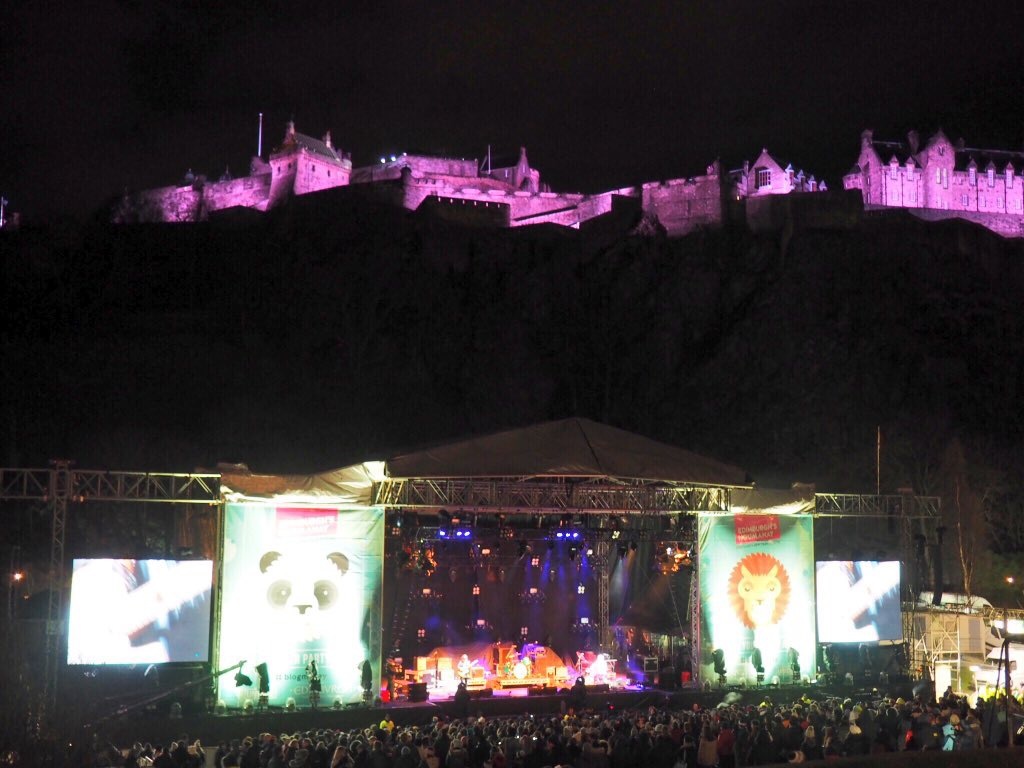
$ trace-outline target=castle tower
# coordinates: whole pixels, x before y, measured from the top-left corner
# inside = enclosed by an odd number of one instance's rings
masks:
[[[351,159],[341,154],[333,147],[330,132],[326,132],[322,140],[296,132],[294,121],[288,121],[282,145],[269,155],[272,176],[270,194],[267,207],[271,208],[279,204],[292,194],[298,195],[349,184],[352,170]]]

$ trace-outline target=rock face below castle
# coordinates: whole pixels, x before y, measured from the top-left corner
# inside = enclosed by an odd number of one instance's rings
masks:
[[[726,219],[745,216],[745,201],[794,193],[826,191],[826,185],[776,161],[765,149],[754,162],[724,175],[717,161],[708,166],[704,175],[650,183],[592,194],[554,192],[541,183],[541,172],[530,166],[525,149],[521,147],[517,163],[506,167],[483,166],[475,160],[404,154],[354,169],[350,155],[337,151],[328,132],[322,140],[298,133],[290,121],[281,145],[271,152],[268,163],[254,156],[247,176],[233,180],[226,175],[217,181],[188,174],[182,184],[126,195],[112,215],[115,223],[203,221],[213,212],[230,208],[247,208],[265,212],[296,196],[338,187],[350,187],[409,210],[424,210],[440,217],[475,224],[508,228],[547,223],[572,228],[630,204],[649,219],[656,219],[669,236],[680,236],[700,228],[721,226]]]
[[[930,220],[961,218],[975,222],[1005,237],[1023,237],[1024,233],[1024,181],[1017,173],[1014,163],[1024,166],[1024,152],[967,148],[961,139],[954,145],[940,129],[922,148],[916,131],[909,132],[906,142],[874,140],[873,131],[865,130],[861,136],[861,148],[857,163],[843,179],[844,189],[860,191],[866,211],[894,208],[906,209],[916,216]]]

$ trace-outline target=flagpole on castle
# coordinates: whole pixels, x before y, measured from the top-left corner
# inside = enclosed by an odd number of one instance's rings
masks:
[[[262,157],[262,131],[263,115],[262,111],[259,115],[258,143],[257,157]]]
[[[3,228],[5,223],[4,212],[5,206],[9,204],[8,200],[2,196],[0,196],[0,228]]]

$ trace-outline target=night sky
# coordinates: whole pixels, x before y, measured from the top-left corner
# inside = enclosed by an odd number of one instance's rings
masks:
[[[954,138],[963,134],[970,146],[1024,147],[1023,4],[959,2],[914,3],[790,1],[771,2],[539,3],[201,2],[178,0],[98,0],[70,3],[36,0],[6,5],[0,18],[0,191],[29,222],[66,214],[85,217],[121,191],[174,183],[190,168],[209,175],[244,174],[256,145],[258,112],[265,113],[264,152],[278,142],[292,114],[299,131],[320,137],[329,128],[337,147],[352,153],[357,166],[402,150],[481,158],[492,144],[496,161],[514,159],[520,144],[555,190],[587,192],[699,173],[716,157],[734,168],[766,146],[779,158],[839,186],[841,174],[855,161],[860,130],[872,126],[879,137],[900,138],[913,127],[926,136],[940,125]]]

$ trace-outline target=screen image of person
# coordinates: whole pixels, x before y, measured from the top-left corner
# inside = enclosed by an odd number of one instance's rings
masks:
[[[893,641],[902,639],[902,621],[900,611],[900,561],[819,561],[816,565],[816,595],[819,642],[852,642]]]
[[[212,560],[185,561],[117,559],[74,560],[68,626],[68,664],[128,664],[207,660],[209,652],[210,596],[212,581]]]

